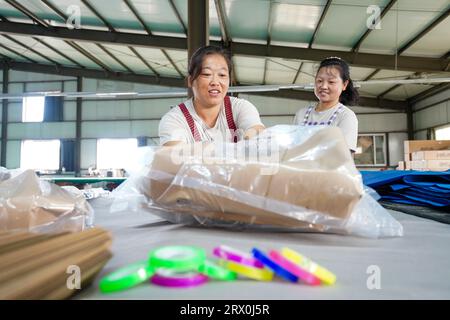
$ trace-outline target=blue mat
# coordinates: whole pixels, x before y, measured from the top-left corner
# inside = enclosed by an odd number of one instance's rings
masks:
[[[388,170],[384,171],[360,171],[363,178],[364,184],[376,190],[381,197],[381,200],[402,204],[407,204],[437,208],[441,210],[450,212],[450,171],[440,172],[416,171],[405,171]]]

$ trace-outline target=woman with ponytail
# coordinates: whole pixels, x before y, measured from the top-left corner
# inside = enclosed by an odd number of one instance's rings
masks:
[[[356,105],[359,95],[350,77],[348,64],[340,58],[336,57],[330,57],[323,60],[320,64],[315,79],[315,87],[314,92],[319,101],[317,105],[302,109],[297,112],[294,120],[294,124],[310,126],[321,125],[330,125],[339,127],[342,131],[344,135],[349,148],[352,153],[356,150],[358,131],[358,121],[354,112],[346,106]]]

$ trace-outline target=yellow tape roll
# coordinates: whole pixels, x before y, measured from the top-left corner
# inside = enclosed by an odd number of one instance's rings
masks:
[[[291,249],[287,248],[282,248],[281,253],[284,257],[290,260],[314,275],[326,284],[331,285],[336,282],[336,276],[332,272],[321,266],[316,263],[310,259]]]

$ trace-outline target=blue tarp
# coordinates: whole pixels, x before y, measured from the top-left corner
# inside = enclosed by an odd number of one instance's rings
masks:
[[[385,171],[361,171],[364,184],[376,190],[379,194],[382,200],[399,203],[433,207],[444,209],[448,208],[450,211],[450,171],[440,172],[416,171],[405,171],[387,170]]]

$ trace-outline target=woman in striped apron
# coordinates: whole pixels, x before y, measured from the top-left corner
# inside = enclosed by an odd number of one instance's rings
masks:
[[[160,144],[166,146],[182,143],[192,143],[202,141],[219,141],[236,142],[241,139],[250,138],[265,129],[255,106],[246,100],[228,96],[227,92],[231,81],[233,65],[229,53],[221,48],[213,46],[206,46],[197,50],[191,58],[188,70],[188,86],[192,89],[193,97],[173,108],[163,116],[160,122],[159,129]]]
[[[319,101],[316,105],[312,105],[297,112],[294,120],[294,124],[309,126],[323,125],[328,126],[336,126],[341,129],[351,152],[354,153],[356,150],[358,131],[358,121],[354,112],[347,107],[357,103],[359,96],[350,77],[348,64],[343,60],[337,57],[330,57],[325,59],[321,62],[315,78],[315,87],[314,92]]]

